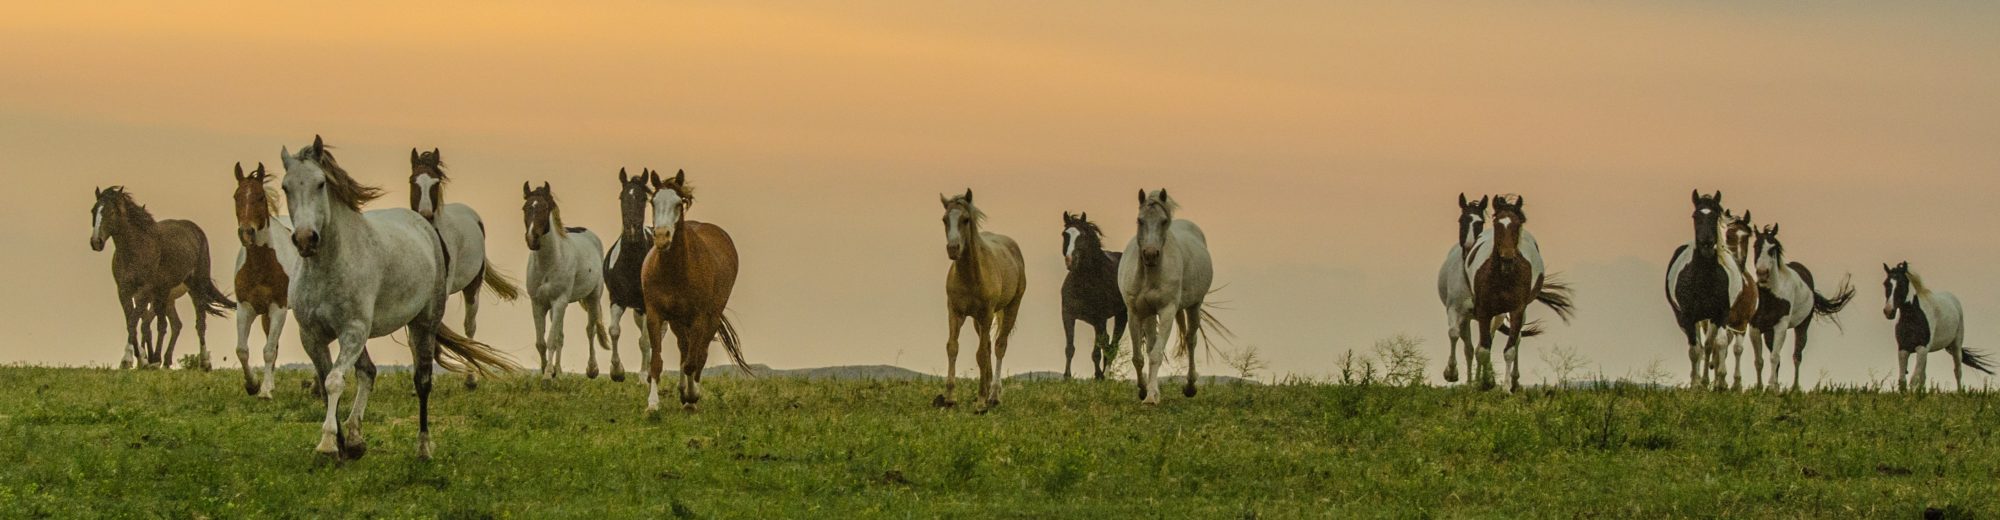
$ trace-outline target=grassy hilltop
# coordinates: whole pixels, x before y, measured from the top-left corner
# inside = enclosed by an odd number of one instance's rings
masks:
[[[932,409],[937,382],[713,378],[700,413],[643,414],[643,384],[571,378],[550,384],[527,380],[492,381],[474,392],[444,378],[433,401],[438,460],[414,461],[415,403],[407,374],[384,374],[363,426],[371,448],[365,459],[336,466],[311,453],[324,407],[300,389],[305,373],[282,372],[279,399],[267,403],[244,396],[237,372],[143,372],[15,367],[0,369],[0,517],[156,516],[173,518],[376,517],[504,518],[1049,517],[1287,518],[1298,517],[1851,517],[1990,516],[2000,511],[2000,418],[1991,394],[1911,396],[1862,392],[1827,392],[1793,396],[1719,394],[1681,390],[1534,390],[1515,396],[1447,388],[1317,385],[1213,385],[1191,400],[1175,392],[1157,409],[1138,406],[1129,383],[1021,382],[1009,385],[1006,404],[990,413]]]

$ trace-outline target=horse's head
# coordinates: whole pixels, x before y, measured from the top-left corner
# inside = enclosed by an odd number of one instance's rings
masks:
[[[1076,268],[1076,260],[1079,252],[1086,253],[1102,250],[1101,239],[1101,231],[1097,225],[1089,221],[1087,217],[1087,212],[1074,215],[1064,212],[1063,248],[1066,266],[1072,269]]]
[[[447,180],[439,149],[435,148],[431,151],[421,153],[413,147],[410,158],[412,170],[409,180],[411,191],[411,208],[427,220],[434,220],[443,203],[442,198],[443,185]]]
[[[258,162],[255,170],[246,175],[240,163],[236,163],[234,171],[236,189],[233,195],[235,215],[238,223],[237,235],[241,244],[247,247],[264,245],[264,232],[271,218],[276,212],[276,197],[272,195],[268,183],[270,178],[263,164]]]
[[[532,187],[530,182],[524,182],[523,186],[524,202],[523,211],[526,234],[525,238],[526,244],[531,251],[538,251],[544,237],[553,233],[560,234],[564,232],[560,220],[560,212],[550,184],[546,182],[540,187]]]
[[[1470,250],[1483,231],[1486,223],[1486,213],[1490,197],[1483,197],[1477,200],[1469,200],[1462,192],[1459,196],[1459,206],[1461,210],[1458,225],[1458,232],[1460,244],[1464,250]]]
[[[650,184],[649,179],[652,174],[650,170],[642,169],[642,174],[638,176],[630,176],[625,169],[621,168],[619,175],[621,186],[619,195],[621,216],[621,236],[635,239],[646,232],[646,210],[654,195],[654,189]]]
[[[651,172],[647,175],[651,182],[654,190],[651,203],[653,208],[653,234],[656,247],[667,247],[671,242],[674,232],[685,217],[686,210],[694,203],[694,190],[687,182],[684,170],[678,170],[674,177],[662,180],[657,171]]]
[[[1893,267],[1887,264],[1883,264],[1887,276],[1884,283],[1885,293],[1885,301],[1884,314],[1886,319],[1895,320],[1898,316],[1898,311],[1903,304],[1915,304],[1919,290],[1913,286],[1913,276],[1909,269],[1909,265],[1906,261],[1900,263]]]
[[[1784,265],[1784,249],[1778,237],[1779,229],[1779,224],[1772,224],[1755,233],[1755,270],[1757,278],[1762,283],[1768,283],[1770,276]]]
[[[1178,209],[1178,205],[1163,188],[1149,193],[1141,189],[1138,194],[1139,206],[1137,239],[1143,265],[1150,267],[1157,267],[1165,244],[1167,231],[1174,218],[1174,212]]]
[[[122,185],[95,190],[95,200],[92,210],[92,234],[90,240],[90,245],[93,251],[102,251],[107,241],[113,236],[122,231],[128,211],[136,206]]]
[[[1722,230],[1724,244],[1740,264],[1749,264],[1753,259],[1754,252],[1751,247],[1755,234],[1755,229],[1752,224],[1752,213],[1747,210],[1740,216],[1736,215],[1725,209]]]
[[[379,188],[363,185],[349,176],[337,162],[319,136],[315,136],[313,144],[293,153],[281,147],[281,156],[286,173],[281,183],[294,226],[292,239],[302,257],[311,258],[318,253],[323,238],[331,229],[334,212],[343,211],[358,213],[363,205],[381,196],[382,192]]]
[[[1524,197],[1512,194],[1495,196],[1492,200],[1493,218],[1493,235],[1494,253],[1497,257],[1511,260],[1519,255],[1519,242],[1522,230],[1527,222],[1523,209]]]
[[[972,247],[971,242],[977,239],[977,223],[985,217],[982,212],[974,206],[972,189],[967,189],[963,195],[948,198],[940,194],[940,199],[945,212],[942,220],[945,227],[946,237],[946,251],[949,259],[956,261]]]
[[[1696,189],[1692,194],[1692,201],[1695,209],[1692,215],[1695,229],[1695,242],[1697,248],[1706,251],[1713,251],[1719,240],[1720,220],[1724,211],[1721,202],[1721,194],[1718,190],[1713,196],[1703,196]]]

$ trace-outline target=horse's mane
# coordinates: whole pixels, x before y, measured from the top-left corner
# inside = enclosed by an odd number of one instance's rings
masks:
[[[1163,188],[1149,193],[1147,199],[1147,204],[1158,204],[1170,212],[1180,210],[1180,206]]]
[[[356,211],[360,211],[364,205],[380,197],[385,193],[381,188],[362,184],[347,173],[327,149],[332,147],[321,147],[307,159],[314,161],[326,175],[330,196],[336,201]],[[302,151],[301,155],[307,155]]]
[[[1927,288],[1921,277],[1915,271],[1906,270],[1906,275],[1912,290],[1916,294],[1920,296],[1929,296],[1930,292]]]
[[[422,165],[429,166],[441,182],[449,182],[449,178],[446,172],[446,163],[442,163],[441,156],[435,151],[424,151],[418,157],[418,164]]]
[[[983,223],[986,217],[982,211],[972,204],[969,198],[964,195],[957,195],[946,200],[946,205],[958,207],[962,209],[972,217],[975,223]]]
[[[1076,227],[1083,231],[1086,236],[1101,240],[1102,234],[1102,230],[1096,223],[1085,220],[1077,222]]]
[[[106,188],[103,193],[108,202],[113,202],[121,205],[125,210],[126,218],[134,224],[141,226],[149,226],[155,223],[155,219],[147,208],[143,205],[139,204],[130,195],[122,185]]]

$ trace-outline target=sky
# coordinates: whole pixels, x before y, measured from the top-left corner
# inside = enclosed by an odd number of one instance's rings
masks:
[[[97,367],[117,362],[124,336],[106,253],[88,250],[92,187],[124,184],[159,217],[191,219],[207,230],[225,291],[234,254],[230,169],[237,161],[280,169],[277,152],[323,136],[357,178],[392,190],[376,207],[406,204],[409,148],[441,148],[454,180],[445,197],[477,208],[492,230],[488,257],[517,278],[527,265],[518,184],[552,182],[568,223],[615,234],[618,169],[685,169],[702,194],[689,216],[727,228],[744,259],[732,304],[750,361],[785,368],[880,363],[942,373],[945,258],[937,194],[974,189],[990,230],[1015,237],[1025,251],[1030,287],[1005,371],[1062,370],[1060,213],[1087,210],[1118,249],[1133,233],[1137,189],[1167,188],[1208,235],[1234,349],[1254,348],[1272,364],[1263,376],[1329,377],[1342,354],[1402,333],[1422,339],[1436,380],[1447,350],[1435,278],[1455,231],[1457,194],[1521,193],[1548,266],[1575,282],[1577,319],[1525,344],[1523,372],[1530,381],[1551,377],[1542,353],[1563,345],[1612,378],[1659,369],[1684,382],[1687,352],[1661,290],[1667,256],[1692,236],[1689,190],[1722,190],[1726,206],[1783,226],[1787,251],[1827,285],[1851,272],[1860,294],[1836,327],[1816,324],[1803,380],[1858,383],[1894,375],[1894,336],[1883,318],[1880,263],[1902,261],[1965,303],[1969,347],[2000,352],[2000,297],[1993,201],[2000,175],[2000,6],[1981,3],[1534,2],[1514,3],[964,3],[894,2],[692,4],[640,2],[263,3],[110,1],[0,4],[0,246],[0,327],[0,361]],[[486,299],[479,337],[533,365],[528,305]],[[235,366],[233,319],[217,320],[207,335],[220,366]],[[582,313],[571,312],[565,368],[583,369]],[[373,341],[376,359],[408,360],[406,348],[389,339]],[[283,362],[305,360],[295,341],[285,341]],[[1204,373],[1230,372],[1209,359]]]

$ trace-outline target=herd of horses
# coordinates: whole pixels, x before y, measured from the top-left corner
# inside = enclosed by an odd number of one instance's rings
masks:
[[[687,219],[696,195],[685,174],[619,170],[620,233],[608,248],[590,229],[565,226],[552,184],[523,183],[523,240],[531,252],[524,284],[497,271],[486,255],[487,224],[471,206],[446,202],[447,169],[439,149],[410,151],[409,207],[363,210],[385,191],[356,181],[316,135],[311,145],[280,154],[284,175],[275,185],[263,164],[235,167],[234,209],[239,242],[233,300],[212,282],[207,238],[199,226],[185,220],[158,220],[123,187],[99,188],[92,209],[92,249],[115,244],[112,267],[128,335],[119,367],[162,367],[171,363],[182,324],[174,303],[185,295],[194,303],[200,367],[207,370],[206,317],[237,311],[237,353],[247,394],[272,399],[279,336],[291,316],[327,407],[317,452],[340,459],[360,458],[367,449],[360,425],[377,371],[366,349],[368,340],[406,331],[419,407],[418,457],[432,456],[428,403],[436,368],[462,373],[469,389],[485,377],[523,370],[505,354],[475,339],[480,294],[486,290],[507,301],[530,297],[542,378],[560,376],[566,311],[574,303],[586,312],[587,377],[599,376],[596,349],[610,350],[610,379],[627,378],[618,350],[624,313],[633,312],[647,392],[647,412],[659,410],[664,336],[673,335],[681,356],[679,397],[685,410],[697,407],[710,345],[719,338],[734,365],[751,374],[735,327],[726,313],[738,272],[737,248],[723,227]],[[1103,232],[1085,213],[1063,215],[1065,378],[1072,377],[1077,322],[1092,326],[1091,375],[1103,380],[1129,324],[1138,400],[1149,405],[1161,402],[1160,371],[1172,347],[1185,356],[1184,396],[1197,395],[1196,351],[1210,328],[1226,333],[1204,303],[1213,291],[1214,271],[1204,232],[1194,222],[1177,217],[1180,204],[1163,189],[1137,193],[1137,232],[1122,251],[1105,250]],[[1743,342],[1751,343],[1759,388],[1765,387],[1764,354],[1771,354],[1770,386],[1779,384],[1778,348],[1789,331],[1794,337],[1792,389],[1813,319],[1833,320],[1856,293],[1845,280],[1830,298],[1817,292],[1811,271],[1787,258],[1775,224],[1761,229],[1721,205],[1721,194],[1694,193],[1694,238],[1674,252],[1666,278],[1666,297],[1689,344],[1690,385],[1740,389]],[[1450,351],[1443,378],[1458,383],[1461,352],[1469,383],[1489,389],[1498,385],[1491,354],[1496,336],[1504,334],[1508,390],[1520,389],[1520,341],[1543,333],[1542,323],[1525,315],[1538,302],[1567,322],[1574,311],[1571,287],[1547,271],[1519,194],[1469,198],[1460,194],[1458,232],[1439,273],[1438,292],[1447,314]],[[968,320],[977,338],[978,401],[988,408],[1000,404],[1002,367],[1027,286],[1024,256],[1013,238],[981,229],[986,216],[970,191],[941,198],[946,252],[947,374],[934,406],[955,407],[960,334]],[[1949,352],[1961,390],[1964,365],[1991,373],[1991,360],[1963,345],[1963,314],[1955,296],[1931,289],[1904,263],[1885,267],[1885,317],[1894,321],[1901,360],[1897,387],[1924,390],[1927,353]],[[457,293],[465,303],[463,335],[442,323],[447,299]],[[260,322],[265,336],[261,371],[250,364],[250,338]],[[358,381],[345,422],[336,414],[351,372]],[[608,325],[601,314],[606,295],[612,308]],[[1724,359],[1734,349],[1736,375]]]

